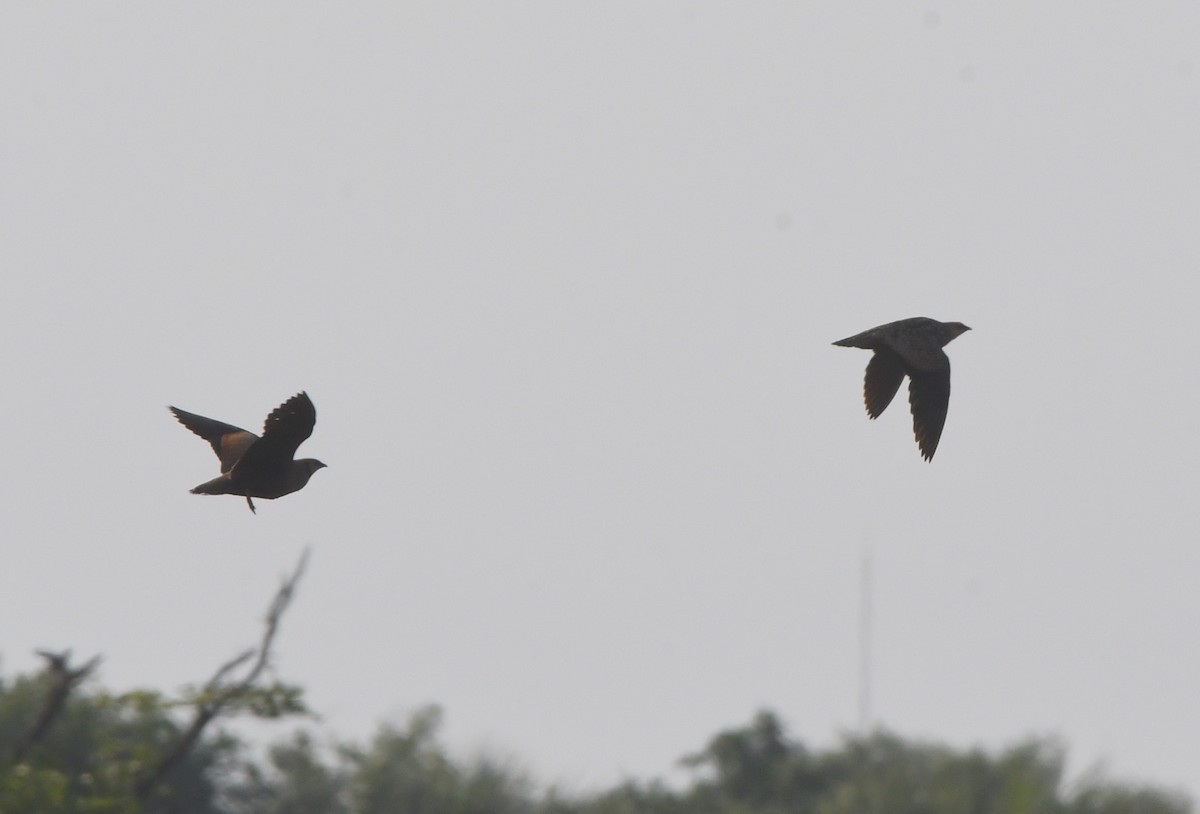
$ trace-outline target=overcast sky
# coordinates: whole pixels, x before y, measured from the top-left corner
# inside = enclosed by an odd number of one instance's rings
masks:
[[[907,736],[998,748],[1031,734],[1063,737],[1076,773],[1101,760],[1114,775],[1200,792],[1200,565],[1197,284],[1200,267],[1200,7],[1190,3],[602,3],[7,3],[0,12],[0,349],[4,566],[0,573],[0,665],[6,674],[36,669],[38,646],[102,655],[105,687],[174,689],[200,679],[257,636],[270,594],[307,545],[313,560],[278,642],[278,675],[303,685],[328,732],[357,739],[431,701],[445,706],[450,744],[516,755],[541,779],[580,787],[663,774],[717,731],[770,706],[805,743],[828,746],[858,725],[858,573],[865,550],[874,554],[873,722]],[[870,423],[860,393],[868,353],[829,344],[877,324],[920,314],[973,327],[947,348],[954,367],[950,414],[934,462],[920,459],[903,400]],[[302,492],[248,511],[242,499],[187,494],[218,471],[215,456],[166,412],[168,403],[257,431],[269,410],[303,388],[317,405],[318,425],[300,452],[328,463]]]

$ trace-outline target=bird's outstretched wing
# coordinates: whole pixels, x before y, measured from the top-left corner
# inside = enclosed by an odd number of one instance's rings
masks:
[[[927,460],[931,460],[937,448],[947,415],[950,392],[950,369],[948,358],[944,369],[936,371],[922,371],[910,370],[909,396],[915,437],[923,457]]]
[[[896,354],[881,347],[873,353],[867,365],[864,382],[864,399],[866,408],[870,418],[875,419],[883,412],[893,399],[905,375],[904,363]]]
[[[209,442],[221,462],[221,473],[228,472],[258,438],[255,434],[232,425],[194,414],[172,406],[168,407],[181,424],[203,439]]]
[[[238,470],[246,474],[258,470],[281,468],[293,458],[299,445],[312,434],[316,418],[315,407],[305,392],[301,392],[277,407],[265,420],[263,435],[245,453],[238,463]]]

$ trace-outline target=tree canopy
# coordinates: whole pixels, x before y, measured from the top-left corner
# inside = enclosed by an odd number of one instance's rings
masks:
[[[7,758],[0,770],[0,812],[54,814],[151,811],[196,814],[575,814],[929,814],[1183,814],[1192,810],[1190,801],[1180,793],[1093,778],[1070,786],[1064,782],[1065,749],[1054,741],[1032,740],[995,752],[911,741],[886,731],[847,737],[831,748],[812,748],[789,736],[776,714],[762,710],[746,725],[716,733],[702,749],[682,759],[692,778],[683,788],[670,788],[658,781],[629,781],[608,789],[585,794],[542,786],[506,761],[494,757],[454,758],[438,740],[443,713],[436,706],[419,709],[403,726],[383,725],[367,743],[337,742],[304,728],[259,754],[228,732],[205,732],[170,773],[156,782],[151,795],[139,795],[139,782],[191,725],[182,711],[194,709],[195,698],[172,699],[152,691],[110,694],[89,677],[71,696],[45,736],[15,762]],[[39,673],[0,682],[0,751],[10,758],[57,679],[51,666]],[[301,710],[293,694],[291,714]]]
[[[269,678],[272,645],[307,562],[307,553],[272,598],[259,644],[222,663],[208,680],[171,696],[147,688],[114,694],[97,684],[98,657],[74,666],[69,653],[38,652],[46,663],[42,671],[0,680],[0,814],[522,814],[1185,814],[1193,809],[1187,796],[1167,790],[1108,781],[1096,774],[1072,785],[1064,782],[1065,748],[1053,740],[1031,740],[994,752],[913,741],[884,730],[846,737],[835,746],[815,749],[790,736],[775,713],[763,709],[745,726],[718,732],[698,751],[680,759],[692,776],[682,789],[652,779],[627,781],[609,789],[586,793],[545,786],[496,756],[457,759],[438,741],[443,712],[436,705],[420,709],[402,726],[383,724],[368,743],[341,742],[303,729],[259,754],[219,724],[238,715],[272,719],[308,714],[301,687]]]

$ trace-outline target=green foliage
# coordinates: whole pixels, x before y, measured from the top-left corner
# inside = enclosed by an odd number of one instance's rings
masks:
[[[869,814],[895,811],[898,804],[915,814],[1048,814],[1062,810],[1059,795],[1063,761],[1061,750],[1052,743],[1036,742],[1019,745],[993,758],[978,750],[958,753],[944,747],[907,743],[888,733],[876,733],[870,737],[849,741],[840,756],[830,758],[839,781],[832,785],[818,810],[820,814]]]
[[[253,685],[239,689],[234,697],[226,702],[229,690],[223,687],[215,690],[207,687],[188,687],[182,694],[182,698],[173,705],[184,707],[209,707],[217,703],[226,703],[224,710],[227,716],[240,713],[245,713],[257,718],[270,720],[289,716],[312,715],[303,698],[303,689],[297,686],[281,682],[261,686]]]
[[[22,762],[0,773],[0,811],[72,812],[77,811],[116,812],[134,809],[120,801],[129,801],[133,779],[149,754],[160,722],[155,721],[145,697],[121,698],[99,693],[70,700],[42,742],[36,744]],[[0,746],[6,755],[32,722],[49,690],[49,672],[33,677],[22,677],[0,693]]]
[[[464,764],[453,761],[436,741],[442,713],[434,706],[414,713],[405,728],[383,725],[367,748],[344,745],[332,751],[333,766],[324,763],[309,736],[301,734],[270,751],[271,771],[252,770],[244,784],[232,794],[243,812],[309,812],[325,814],[380,814],[396,812],[411,814],[523,814],[535,811],[530,785],[525,779],[490,760],[480,759]]]
[[[118,695],[84,690],[73,694],[43,738],[14,766],[8,760],[12,747],[29,728],[49,690],[49,671],[0,686],[0,814],[34,812],[49,814],[130,814],[143,811],[217,812],[218,783],[239,751],[236,741],[219,734],[200,740],[171,773],[170,781],[138,799],[137,783],[179,739],[185,725],[178,719],[180,705],[154,692],[138,691]],[[284,687],[284,704],[302,704],[296,688]],[[245,707],[252,710],[257,699],[250,700]]]
[[[831,780],[829,772],[820,769],[802,744],[792,742],[785,736],[782,724],[772,712],[759,712],[748,727],[724,732],[714,737],[703,752],[683,758],[683,765],[711,774],[711,779],[698,782],[692,793],[693,802],[714,811],[738,810],[772,812],[779,806],[809,806],[825,792]]]
[[[143,811],[199,814],[667,814],[1187,814],[1191,804],[1182,795],[1088,778],[1064,792],[1064,749],[1053,741],[1030,741],[996,753],[908,741],[884,731],[847,739],[835,748],[814,751],[788,736],[776,715],[762,711],[746,726],[720,732],[701,750],[681,762],[695,774],[687,788],[671,789],[658,782],[627,782],[588,796],[538,790],[525,774],[493,758],[455,759],[438,741],[443,714],[437,707],[422,708],[403,726],[384,725],[367,744],[320,744],[303,731],[269,749],[264,760],[233,738],[219,733],[202,736],[147,799],[139,800],[135,789],[189,725],[181,710],[195,711],[210,701],[200,688],[175,701],[148,690],[115,695],[83,688],[73,694],[52,726],[17,765],[4,759],[33,722],[51,679],[44,674],[0,683],[0,814],[132,814]],[[299,687],[277,683],[250,687],[223,708],[266,718],[307,712]]]
[[[227,791],[228,810],[233,814],[350,814],[348,803],[348,776],[340,767],[327,765],[318,748],[308,733],[298,732],[288,741],[271,746],[268,754],[270,766],[265,768],[254,762],[244,763],[244,777]]]
[[[882,731],[863,737],[848,738],[840,748],[816,754],[786,737],[775,715],[761,711],[748,727],[719,733],[703,751],[682,761],[702,775],[690,790],[669,800],[638,794],[635,788],[602,798],[603,806],[583,809],[592,814],[615,812],[709,812],[716,814],[1013,814],[1185,814],[1192,809],[1186,797],[1153,789],[1085,781],[1073,795],[1063,795],[1064,749],[1054,741],[1029,741],[993,755],[977,750],[959,752],[943,746],[914,743]],[[686,803],[681,809],[672,805],[679,801]]]
[[[27,764],[21,764],[0,774],[0,812],[36,811],[51,814],[69,811],[67,800],[70,795],[68,779],[63,772],[51,769],[34,768]]]
[[[533,810],[529,785],[523,778],[488,759],[478,759],[461,766],[450,759],[435,739],[442,717],[440,708],[428,707],[413,715],[405,729],[382,726],[367,751],[349,750],[345,752],[352,767],[351,793],[352,809],[357,814],[381,814],[402,810],[414,814],[522,814]]]
[[[1069,806],[1063,809],[1068,814],[1091,814],[1096,811],[1105,814],[1177,814],[1191,810],[1190,803],[1184,795],[1167,793],[1148,787],[1132,787],[1117,785],[1100,780],[1086,785],[1076,795]]]

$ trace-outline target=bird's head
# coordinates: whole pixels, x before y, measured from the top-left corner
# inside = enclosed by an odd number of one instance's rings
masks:
[[[941,338],[943,346],[965,332],[972,329],[961,322],[947,322],[941,324]]]
[[[303,478],[305,484],[308,480],[317,470],[328,466],[321,461],[314,459],[299,459],[295,463],[301,465],[296,468],[303,473]]]

